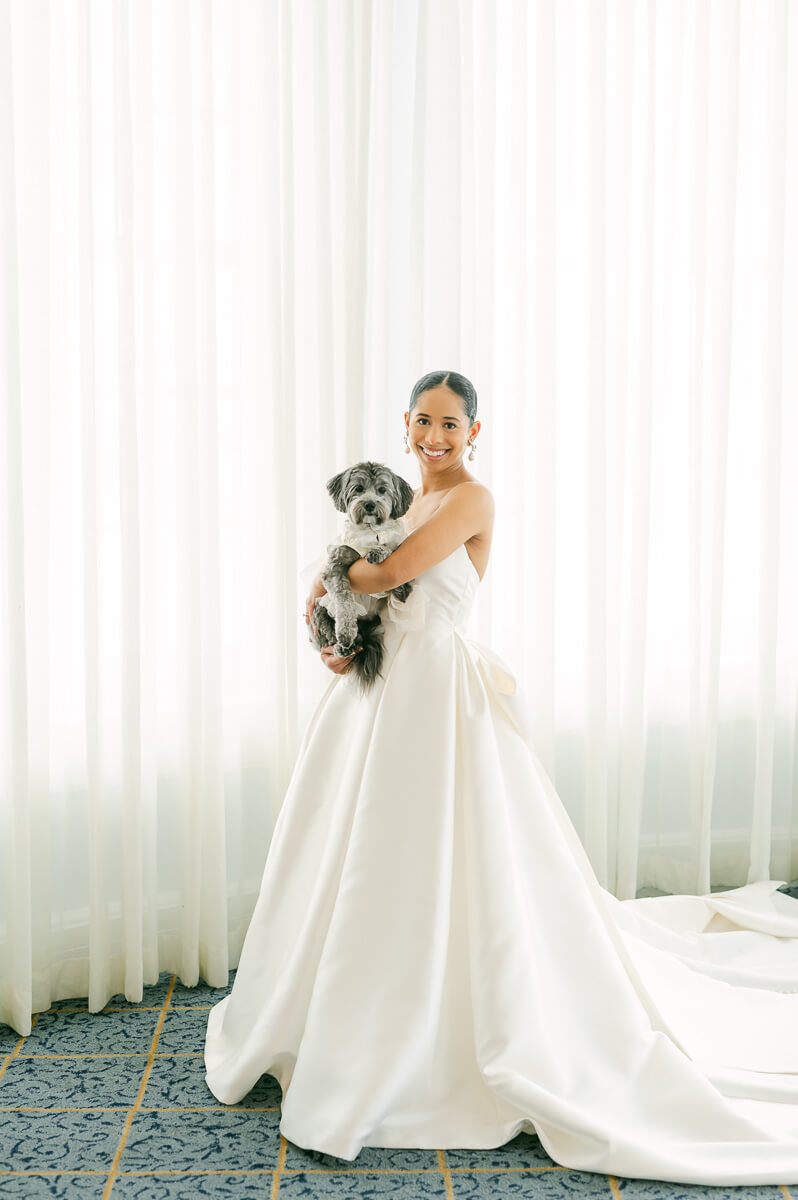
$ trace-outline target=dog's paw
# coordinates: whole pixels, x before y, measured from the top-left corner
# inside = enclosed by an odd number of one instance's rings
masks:
[[[408,581],[392,589],[392,594],[401,602],[405,602],[413,590],[412,586],[412,582]]]
[[[337,657],[346,657],[353,653],[356,648],[354,643],[344,644],[345,643],[336,642],[334,646],[334,652]]]
[[[390,552],[386,547],[376,547],[366,553],[366,561],[373,563],[381,563],[389,556]]]
[[[328,548],[330,563],[336,566],[348,568],[350,566],[361,557],[358,551],[349,545],[339,545]],[[324,575],[322,572],[322,580],[324,580]]]

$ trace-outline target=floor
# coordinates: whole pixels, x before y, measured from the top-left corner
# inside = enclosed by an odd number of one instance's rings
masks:
[[[603,1176],[566,1169],[552,1162],[534,1135],[522,1134],[496,1150],[391,1150],[365,1147],[353,1162],[305,1150],[285,1140],[279,1132],[281,1090],[276,1080],[265,1074],[247,1097],[235,1106],[218,1105],[205,1084],[202,1053],[208,1011],[228,990],[182,986],[173,975],[163,974],[157,984],[146,988],[140,1004],[114,996],[101,1013],[89,1014],[85,1000],[63,1000],[35,1016],[27,1039],[0,1023],[0,1198],[52,1197],[154,1200],[198,1200],[206,1197],[274,1200],[301,1197],[389,1198],[396,1200],[527,1197],[551,1200],[576,1196],[660,1200],[700,1196],[798,1200],[798,1187],[778,1186],[714,1188]]]

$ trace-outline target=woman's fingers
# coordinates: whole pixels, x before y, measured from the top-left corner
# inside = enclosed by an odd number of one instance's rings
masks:
[[[322,648],[321,653],[322,659],[327,666],[336,673],[344,673],[348,670],[352,660],[362,647],[357,647],[353,653],[347,656],[339,657],[334,654],[334,646],[330,645]]]

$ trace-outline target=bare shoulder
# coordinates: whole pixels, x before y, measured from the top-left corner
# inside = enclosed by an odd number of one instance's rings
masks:
[[[492,494],[485,485],[476,480],[463,480],[442,493],[434,494],[430,498],[437,501],[433,506],[421,500],[421,488],[415,489],[413,502],[415,509],[410,523],[417,528],[431,518],[434,513],[445,511],[461,514],[466,517],[466,522],[475,531],[470,537],[480,539],[489,538],[493,526],[494,516],[494,502]]]
[[[393,587],[414,578],[446,556],[441,550],[452,552],[463,543],[481,580],[487,566],[493,529],[494,513],[493,497],[489,489],[475,480],[464,480],[443,492],[431,493],[431,499],[437,502],[434,507],[428,503],[423,514],[416,508],[410,521],[410,533],[401,546],[391,554],[389,560],[396,569]],[[421,489],[414,492],[414,505],[421,499]]]
[[[468,513],[473,533],[467,540],[473,549],[480,546],[486,551],[482,569],[478,563],[477,568],[482,575],[487,561],[487,556],[492,538],[495,510],[494,498],[489,488],[477,480],[468,480],[455,485],[445,497],[449,505],[456,505],[460,510]]]
[[[492,520],[495,509],[494,499],[492,493],[488,487],[479,481],[475,480],[468,480],[455,485],[448,494],[447,498],[450,503],[465,504],[484,515],[489,524]]]
[[[465,480],[453,486],[453,487],[443,494],[447,497],[455,495],[456,492],[462,495],[478,495],[489,499],[491,504],[493,503],[493,498],[492,494],[486,485],[477,480]],[[414,497],[419,497],[421,494],[421,488],[419,487],[413,490]]]

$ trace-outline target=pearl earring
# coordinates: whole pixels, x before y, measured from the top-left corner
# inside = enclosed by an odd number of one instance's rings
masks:
[[[470,447],[469,460],[473,460],[475,453],[476,447],[475,442],[472,440],[468,443]]]
[[[405,432],[404,437],[404,444],[406,454],[411,452],[407,436],[407,432]]]

